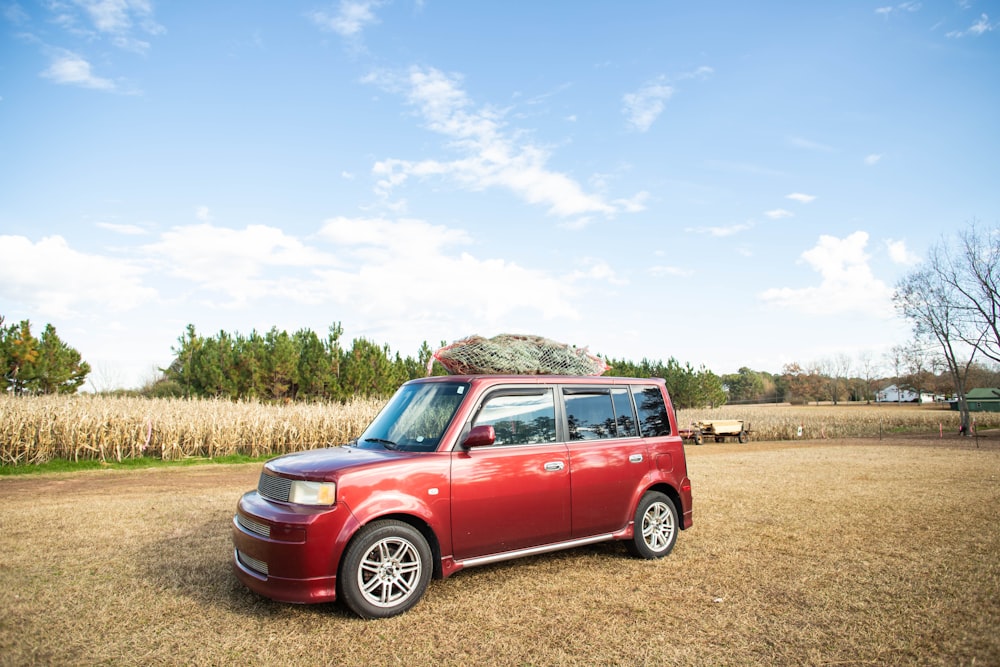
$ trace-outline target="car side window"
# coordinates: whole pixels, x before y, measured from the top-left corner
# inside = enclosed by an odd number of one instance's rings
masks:
[[[610,392],[606,390],[590,392],[573,388],[564,390],[564,400],[566,409],[569,440],[590,440],[612,438],[618,437],[614,408]]]
[[[667,409],[659,386],[653,385],[632,385],[632,389],[638,414],[639,426],[642,437],[654,437],[671,435],[671,428]]]
[[[486,398],[473,421],[473,426],[493,425],[496,435],[495,446],[547,443],[556,442],[556,432],[554,396],[551,387],[529,392],[496,392]]]
[[[618,433],[619,437],[635,437],[638,435],[635,415],[633,409],[631,400],[628,389],[624,387],[613,388],[611,393],[618,429]]]

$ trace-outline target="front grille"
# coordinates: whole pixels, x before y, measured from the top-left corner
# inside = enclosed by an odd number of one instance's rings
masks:
[[[240,551],[236,550],[237,557],[241,563],[250,569],[264,575],[268,575],[268,567],[267,563],[258,559],[249,556]]]
[[[288,502],[292,480],[276,476],[263,471],[260,476],[258,487],[258,493],[262,496],[270,499],[284,502]]]
[[[236,520],[239,525],[246,530],[266,538],[270,538],[270,526],[252,519],[241,514],[237,513]]]

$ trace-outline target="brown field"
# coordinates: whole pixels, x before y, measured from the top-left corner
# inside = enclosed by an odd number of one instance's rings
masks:
[[[341,444],[357,436],[385,403],[377,399],[360,399],[344,404],[294,403],[284,405],[218,400],[149,399],[85,395],[22,397],[0,394],[0,466],[42,463],[55,459],[116,461],[146,457],[172,460],[241,454],[255,457]],[[799,406],[780,405],[728,406],[714,409],[677,411],[678,422],[682,427],[701,419],[741,419],[750,424],[752,440],[782,440],[863,437],[876,438],[894,434],[956,434],[960,415],[943,405],[843,404]],[[978,429],[1000,428],[1000,413],[973,413]]]
[[[630,559],[621,545],[607,544],[465,571],[445,581],[433,581],[425,599],[406,615],[382,621],[361,621],[334,604],[302,607],[270,602],[243,589],[229,571],[229,524],[238,494],[255,485],[259,465],[102,471],[0,478],[0,660],[1,664],[235,664],[770,665],[1000,665],[1000,437],[992,434],[979,440],[946,437],[711,444],[687,448],[695,498],[695,525],[681,535],[672,556],[656,562]]]
[[[960,413],[949,409],[948,404],[893,404],[842,403],[837,405],[826,404],[793,406],[785,404],[771,405],[727,405],[719,408],[679,410],[677,414],[678,425],[682,428],[696,420],[725,419],[740,419],[750,426],[752,440],[783,440],[855,437],[883,437],[901,433],[940,434],[956,434],[960,425]],[[977,428],[984,430],[1000,427],[1000,412],[972,412],[971,416]],[[801,426],[802,436],[797,435]]]

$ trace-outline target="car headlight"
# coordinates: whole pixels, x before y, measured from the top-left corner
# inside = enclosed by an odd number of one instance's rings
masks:
[[[336,500],[336,484],[332,482],[317,482],[298,480],[293,480],[289,491],[289,502],[304,505],[329,506],[334,504]]]

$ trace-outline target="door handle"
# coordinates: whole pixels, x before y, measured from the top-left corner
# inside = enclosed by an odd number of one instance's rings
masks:
[[[549,472],[560,471],[565,468],[565,463],[561,461],[554,461],[552,462],[546,462],[543,467],[545,471],[551,471]]]
[[[643,454],[630,454],[629,459],[630,463],[641,463],[644,459]]]

